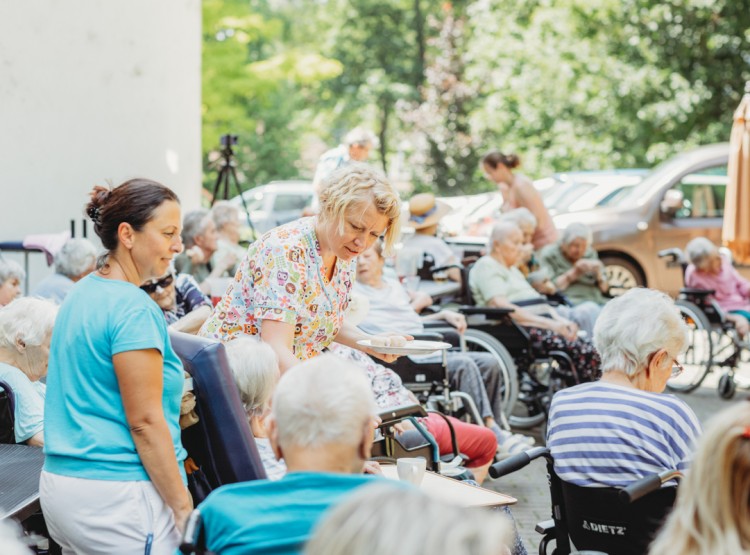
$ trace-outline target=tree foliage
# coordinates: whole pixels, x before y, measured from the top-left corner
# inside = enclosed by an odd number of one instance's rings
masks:
[[[477,164],[484,151],[494,148],[521,154],[526,172],[535,178],[556,171],[652,165],[687,146],[728,139],[732,113],[750,76],[750,0],[459,0],[439,3],[428,0],[204,0],[204,145],[206,166],[222,132],[240,134],[240,169],[250,183],[312,173],[319,150],[336,143],[349,128],[363,123],[380,135],[380,162],[400,179],[408,179],[414,187],[450,194],[487,188]]]

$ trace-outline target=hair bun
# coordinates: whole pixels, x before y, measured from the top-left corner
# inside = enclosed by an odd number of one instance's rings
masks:
[[[517,168],[520,164],[520,157],[516,154],[509,154],[505,156],[505,161],[506,159],[505,165],[510,169]]]
[[[86,213],[94,224],[99,224],[103,207],[109,198],[112,192],[110,189],[102,186],[95,186],[90,194],[91,199],[86,208]]]

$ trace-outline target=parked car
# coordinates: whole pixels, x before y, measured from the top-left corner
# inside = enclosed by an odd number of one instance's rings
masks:
[[[716,243],[720,243],[727,179],[728,143],[700,147],[677,155],[657,167],[639,184],[615,196],[603,206],[590,210],[556,216],[554,220],[559,230],[574,222],[586,223],[592,230],[595,248],[605,264],[610,282],[617,292],[640,284],[675,294],[682,285],[682,277],[680,268],[669,268],[656,256],[660,250],[672,247],[684,248],[692,238],[704,236]]]
[[[242,195],[245,201],[256,234],[263,233],[277,226],[299,218],[306,207],[310,206],[314,203],[315,197],[311,181],[275,181],[245,191]],[[243,224],[247,226],[247,218],[240,196],[236,196],[230,201],[241,210],[240,219]]]
[[[656,167],[638,184],[621,190],[593,209],[561,214],[553,218],[557,228],[561,230],[574,222],[584,223],[592,229],[594,247],[605,264],[609,282],[615,294],[638,285],[651,287],[675,294],[682,285],[682,276],[680,268],[670,268],[656,255],[660,250],[673,247],[684,248],[691,239],[702,235],[720,245],[726,185],[727,181],[728,143],[721,143],[697,148],[677,155]],[[452,241],[454,248],[467,254],[477,254],[484,246],[485,238],[455,237]],[[750,278],[750,267],[738,269]]]

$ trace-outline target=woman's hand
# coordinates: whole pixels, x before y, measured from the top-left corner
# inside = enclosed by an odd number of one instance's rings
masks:
[[[391,363],[398,359],[401,355],[388,354],[380,353],[375,350],[378,346],[383,347],[398,347],[403,346],[409,341],[414,340],[413,336],[409,335],[400,334],[392,332],[385,333],[369,336],[371,347],[364,348],[363,351],[370,355],[387,363]]]
[[[175,520],[175,524],[181,535],[183,534],[187,521],[187,520],[193,509],[193,503],[192,498],[186,489],[187,504],[179,508],[173,508],[173,512]]]
[[[443,310],[437,315],[442,319],[455,328],[460,333],[458,334],[463,334],[467,328],[467,324],[465,316],[462,314],[454,311],[448,310]]]
[[[568,320],[562,319],[556,322],[556,328],[554,331],[569,341],[573,341],[577,339],[578,325]]]
[[[367,460],[369,461],[365,461],[363,468],[363,473],[366,474],[379,475],[383,475],[381,467],[377,461],[371,461]]]

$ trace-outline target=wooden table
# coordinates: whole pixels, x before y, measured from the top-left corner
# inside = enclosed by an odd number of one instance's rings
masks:
[[[44,456],[42,448],[23,445],[16,445],[0,444],[0,520],[7,518],[12,518],[20,522],[32,515],[40,510],[39,495],[39,480],[44,460]]]
[[[449,478],[433,472],[426,471],[419,488],[429,495],[444,502],[465,507],[475,506],[480,507],[494,507],[515,504],[518,500],[510,496],[479,487],[470,485],[464,482]],[[396,466],[391,464],[387,465],[381,465],[382,471],[386,478],[398,480],[398,476]]]

